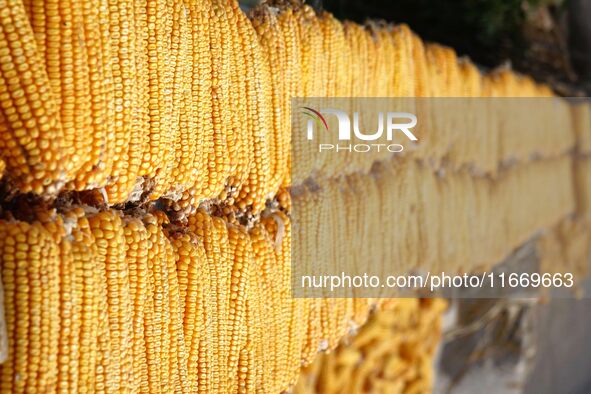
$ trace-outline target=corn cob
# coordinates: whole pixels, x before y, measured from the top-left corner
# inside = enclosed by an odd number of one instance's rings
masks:
[[[140,392],[161,392],[160,380],[161,376],[159,355],[160,357],[160,346],[161,320],[157,319],[155,306],[157,300],[155,296],[153,268],[154,261],[160,257],[153,245],[149,231],[154,227],[144,226],[144,222],[138,222],[134,220],[129,220],[126,229],[126,240],[128,244],[132,238],[139,238],[138,253],[141,257],[144,253],[140,247],[144,240],[144,236],[146,240],[146,255],[145,262],[138,259],[138,264],[134,270],[134,265],[130,265],[130,286],[131,290],[140,290],[140,285],[141,273],[145,271],[147,281],[143,287],[145,292],[143,305],[138,304],[143,311],[143,326],[146,368],[146,376],[143,375],[143,366],[141,371],[140,388]],[[136,332],[141,332],[143,328],[134,324],[134,337]],[[134,272],[137,272],[138,285],[134,287],[135,279]],[[141,341],[139,347],[134,349],[134,354],[141,349]],[[141,312],[136,315],[139,320]],[[145,380],[147,378],[147,390]],[[144,356],[139,355],[141,360]],[[145,269],[142,264],[146,265]],[[135,293],[139,295],[142,293]]]
[[[187,6],[189,15],[191,19],[192,45],[193,50],[192,65],[192,76],[199,75],[199,78],[192,78],[189,104],[187,108],[189,119],[195,121],[194,136],[194,151],[188,155],[194,160],[187,169],[186,180],[188,190],[182,196],[195,206],[204,198],[207,185],[207,163],[205,158],[209,157],[209,149],[213,147],[212,100],[211,94],[212,84],[211,54],[210,47],[209,21],[211,13],[211,4],[207,1],[187,1]]]
[[[67,175],[69,179],[81,168],[90,152],[92,140],[90,136],[91,126],[91,107],[87,97],[90,92],[89,73],[86,46],[80,44],[80,40],[84,33],[84,22],[92,11],[82,2],[61,1],[40,3],[26,1],[25,6],[29,12],[29,17],[37,42],[37,48],[44,62],[56,103],[60,109],[60,117],[64,138],[63,150],[71,160],[71,166]]]
[[[149,235],[149,257],[148,264],[150,272],[149,276],[152,282],[154,303],[151,321],[146,320],[146,329],[150,323],[153,327],[153,338],[146,338],[146,344],[149,367],[148,371],[150,382],[150,392],[168,392],[174,390],[170,381],[171,374],[170,367],[170,334],[168,326],[170,319],[169,289],[166,244],[167,240],[159,225],[158,218],[149,214],[142,219]]]
[[[148,0],[146,9],[148,30],[147,44],[149,90],[149,132],[143,151],[143,158],[139,175],[154,180],[168,163],[165,162],[172,142],[170,137],[175,134],[172,128],[172,103],[173,70],[175,64],[171,61],[171,45],[170,38],[172,30],[172,8],[166,0]]]
[[[441,318],[445,302],[438,300],[395,299],[381,310],[374,314],[368,324],[363,327],[357,335],[344,341],[335,352],[321,356],[309,367],[305,369],[294,390],[297,394],[310,393],[353,393],[365,390],[380,392],[429,392],[433,379],[429,365],[436,351],[432,345],[440,336]]]
[[[367,74],[370,74],[372,63],[363,65],[364,60],[371,62],[375,57],[369,56],[370,37],[362,26],[349,22],[344,22],[343,26],[345,37],[351,52],[351,97],[362,97],[366,95],[371,84]]]
[[[171,241],[175,249],[181,304],[181,310],[183,317],[184,336],[188,353],[188,372],[190,392],[212,392],[212,353],[214,349],[211,345],[212,338],[215,334],[211,312],[215,309],[209,296],[211,290],[209,279],[209,269],[204,246],[195,238],[187,234],[173,236]]]
[[[24,192],[46,193],[52,195],[57,193],[63,184],[72,164],[71,159],[64,150],[66,146],[65,137],[59,117],[59,108],[50,86],[48,76],[38,51],[33,31],[26,15],[23,3],[15,0],[5,0],[0,3],[0,7],[3,11],[0,17],[0,25],[3,29],[0,33],[0,125],[0,149],[11,178],[18,189]]]
[[[97,362],[95,368],[95,384],[92,391],[99,393],[112,393],[117,391],[115,389],[118,385],[118,379],[116,375],[116,371],[117,365],[112,361],[111,338],[109,323],[106,281],[102,267],[99,267],[99,289],[100,293],[99,302],[98,335],[97,345],[98,351]],[[99,252],[97,247],[97,258]]]
[[[132,353],[133,366],[132,385],[132,391],[146,393],[150,392],[148,369],[146,341],[146,308],[153,304],[153,300],[149,300],[153,293],[149,277],[148,256],[148,233],[140,220],[135,218],[124,218],[125,252],[126,260],[129,267],[129,279],[132,310],[133,317],[132,336],[133,340]]]
[[[248,234],[242,229],[246,247],[246,261],[247,267],[241,267],[241,279],[244,278],[244,320],[242,324],[246,327],[246,333],[239,357],[237,375],[239,393],[249,393],[271,389],[271,385],[265,385],[263,377],[265,367],[271,367],[269,360],[267,342],[263,340],[263,330],[268,329],[263,325],[262,304],[268,301],[263,298],[259,280],[261,272],[255,264],[253,251]],[[229,233],[232,238],[231,229]]]
[[[300,54],[298,45],[299,41],[295,20],[290,9],[283,10],[277,15],[275,10],[266,6],[262,6],[253,11],[251,18],[269,64],[277,68],[279,72],[274,72],[270,74],[272,90],[273,124],[272,142],[269,146],[269,152],[272,178],[270,186],[271,190],[277,190],[287,176],[289,169],[287,165],[291,127],[290,120],[290,98],[298,95],[299,80],[298,79],[299,71],[295,65],[299,63]]]
[[[176,264],[176,259],[173,246],[168,238],[167,231],[163,232],[167,236],[164,240],[165,254],[164,268],[167,270],[168,288],[168,298],[170,317],[167,323],[167,327],[170,337],[169,373],[174,391],[185,393],[189,391],[189,383],[187,375],[187,354],[184,337],[180,295]],[[159,221],[161,226],[167,224],[168,218],[159,212]]]
[[[113,130],[107,120],[110,112],[106,107],[109,103],[108,86],[111,82],[111,58],[110,45],[105,45],[105,41],[110,41],[108,27],[103,27],[109,20],[106,16],[108,6],[106,2],[96,3],[85,1],[73,4],[66,2],[55,2],[43,3],[28,1],[24,3],[35,34],[38,49],[43,58],[53,92],[60,110],[60,117],[64,135],[64,149],[71,158],[72,167],[67,175],[74,188],[79,190],[103,185],[106,177],[104,160],[109,153],[113,153],[112,146],[115,142],[114,136],[109,138],[110,144],[105,143],[106,129]],[[82,39],[85,45],[79,45]],[[87,99],[90,94],[92,101]],[[106,148],[112,149],[105,153]]]
[[[318,19],[313,9],[307,5],[303,5],[296,10],[295,15],[301,44],[300,53],[300,65],[301,95],[304,97],[322,97],[326,96],[325,83],[325,79],[317,77],[320,75],[326,75],[326,60],[323,51],[323,36]],[[304,143],[298,138],[293,138],[290,155],[294,160],[298,160],[297,166],[291,166],[290,181],[294,184],[299,184],[307,177],[321,166],[321,162],[320,158],[312,156],[308,144]]]
[[[280,391],[295,383],[295,379],[299,373],[302,363],[306,363],[305,340],[308,334],[314,335],[318,339],[318,332],[313,330],[309,333],[307,323],[315,328],[318,321],[314,319],[306,322],[305,315],[310,312],[310,307],[315,305],[316,299],[293,299],[291,292],[291,276],[292,252],[291,223],[290,218],[282,212],[278,212],[270,216],[261,219],[261,225],[265,228],[261,230],[264,243],[260,246],[263,250],[271,244],[277,264],[277,270],[273,277],[279,277],[280,291],[278,296],[282,305],[281,313],[284,318],[280,320],[289,322],[278,335],[287,341],[287,349],[284,356],[279,357],[278,362],[280,366],[280,371],[284,371],[284,379],[280,379],[277,383],[287,385],[278,388]],[[277,281],[273,280],[273,284],[277,285]],[[263,237],[266,231],[268,237]],[[313,318],[318,316],[312,314]]]
[[[83,162],[74,179],[69,180],[68,188],[76,190],[83,190],[105,186],[112,169],[116,142],[115,140],[116,134],[112,132],[115,124],[115,92],[114,88],[110,25],[108,0],[100,0],[96,2],[88,1],[82,1],[84,13],[83,26],[84,41],[86,48],[89,86],[88,99],[92,108],[90,112],[91,120],[91,132],[85,138],[92,143],[87,159]]]
[[[228,225],[228,258],[231,263],[230,290],[228,313],[229,356],[227,360],[228,366],[228,389],[232,392],[244,392],[250,385],[254,371],[251,364],[254,359],[253,348],[248,349],[249,341],[248,331],[250,327],[247,322],[248,300],[246,295],[250,295],[249,287],[251,283],[252,251],[249,238],[243,230],[234,225]]]
[[[211,70],[212,86],[211,84],[213,140],[209,142],[206,172],[207,185],[205,191],[205,196],[209,198],[217,197],[222,191],[229,173],[229,159],[226,153],[227,149],[227,136],[231,118],[230,111],[230,68],[232,45],[231,41],[232,37],[231,29],[235,27],[230,25],[224,1],[216,0],[211,2],[211,15],[209,29],[210,34]]]
[[[325,60],[322,51],[323,37],[320,31],[320,25],[313,9],[307,5],[303,5],[295,10],[295,14],[301,45],[300,56],[301,54],[301,71],[302,97],[321,97],[326,95],[323,85],[323,79],[316,77],[320,74],[324,75],[324,66]]]
[[[286,382],[289,369],[287,363],[288,354],[289,324],[285,324],[288,318],[281,291],[283,284],[280,280],[281,267],[276,259],[273,245],[264,226],[259,223],[250,231],[250,236],[253,253],[253,258],[256,266],[255,273],[260,275],[260,298],[266,301],[261,306],[261,322],[264,328],[261,333],[262,337],[260,342],[267,344],[265,349],[261,349],[262,353],[257,355],[258,361],[267,367],[263,368],[259,391],[266,389],[272,392],[280,392],[279,382]]]
[[[303,93],[303,85],[300,76],[302,74],[300,61],[302,54],[303,46],[296,11],[291,8],[285,8],[279,16],[278,21],[282,31],[284,39],[288,44],[287,51],[288,67],[286,71],[287,91],[287,114],[291,114],[291,99],[295,97],[302,97]],[[290,115],[286,116],[286,125],[282,132],[279,140],[277,166],[280,172],[279,178],[282,180],[282,186],[286,186],[291,185],[291,132]]]
[[[230,289],[230,279],[232,266],[229,259],[228,242],[228,231],[224,222],[218,218],[212,218],[200,209],[193,215],[189,217],[188,222],[189,229],[196,234],[203,243],[206,254],[211,282],[211,288],[216,296],[213,301],[215,307],[211,315],[213,327],[218,335],[211,338],[210,346],[218,351],[213,351],[211,363],[211,382],[214,392],[228,392],[228,372],[229,344],[230,338],[228,332]]]
[[[77,208],[64,213],[64,222],[67,228],[71,228],[69,236],[71,244],[71,251],[75,275],[75,284],[80,296],[80,314],[81,320],[78,341],[78,366],[79,370],[77,387],[79,393],[93,392],[95,385],[95,370],[98,358],[98,351],[97,347],[100,298],[102,294],[99,288],[101,284],[99,267],[95,263],[98,258],[97,246],[94,241],[87,218],[81,209]]]
[[[161,129],[159,153],[161,164],[157,171],[154,187],[151,192],[151,198],[156,199],[170,191],[174,181],[174,170],[177,166],[176,157],[176,151],[181,148],[182,138],[180,124],[180,116],[184,115],[186,104],[184,100],[186,96],[187,86],[187,76],[189,64],[187,60],[189,38],[187,32],[188,19],[185,10],[185,3],[181,0],[168,0],[166,8],[167,21],[170,25],[165,32],[164,40],[169,52],[169,57],[166,61],[168,67],[164,76],[170,90],[165,99],[168,104],[166,116],[169,122],[169,129]]]
[[[231,127],[226,136],[227,140],[229,163],[229,177],[225,188],[219,198],[228,203],[233,203],[238,190],[247,178],[252,164],[252,159],[248,153],[252,148],[251,136],[247,128],[247,105],[244,101],[247,96],[247,83],[242,76],[246,75],[245,64],[245,54],[242,48],[242,38],[238,21],[243,18],[241,9],[236,1],[224,2],[227,17],[231,28],[230,31],[232,48],[230,54],[230,87],[229,91],[230,101],[238,105],[230,112]]]
[[[106,193],[109,203],[114,204],[125,202],[134,188],[140,168],[142,153],[147,135],[146,92],[146,55],[143,31],[139,29],[145,26],[146,21],[145,8],[130,1],[124,1],[114,5],[110,4],[109,10],[112,62],[113,88],[115,92],[115,108],[114,127],[116,135],[113,156],[113,166],[110,172],[111,179],[106,189]]]
[[[247,179],[238,193],[236,204],[241,209],[248,209],[257,214],[264,206],[266,200],[273,193],[271,181],[272,177],[270,151],[272,142],[271,115],[271,93],[269,64],[264,57],[262,49],[258,44],[256,34],[249,21],[244,14],[238,13],[237,18],[238,28],[242,37],[245,67],[246,74],[253,76],[247,80],[246,86],[247,92],[247,128],[251,134],[253,162]]]
[[[0,391],[7,393],[39,393],[52,392],[58,390],[58,363],[60,332],[60,320],[56,318],[60,313],[60,292],[59,288],[60,262],[60,249],[53,236],[38,222],[31,224],[14,221],[0,221],[0,249],[2,253],[1,261],[6,325],[9,338],[9,359],[0,366]]]
[[[414,70],[411,72],[415,75],[414,82],[414,89],[416,97],[428,97],[432,96],[428,75],[428,65],[425,52],[424,44],[420,38],[414,33],[410,32],[411,38],[410,37],[412,47],[411,54],[413,60]],[[402,30],[408,30],[408,26],[402,24],[400,28]]]
[[[60,330],[58,364],[58,384],[57,391],[66,393],[78,391],[79,367],[78,340],[80,333],[82,292],[77,287],[77,277],[80,273],[74,263],[74,255],[72,251],[72,244],[66,236],[66,231],[62,218],[53,211],[48,211],[42,208],[36,208],[35,217],[52,237],[59,248],[59,301],[60,309],[59,314]]]
[[[332,97],[341,95],[338,89],[338,70],[339,64],[338,60],[339,52],[343,50],[342,43],[339,39],[339,22],[330,13],[324,12],[318,16],[319,27],[323,38],[323,52],[325,59],[326,68],[325,72],[326,77],[323,96],[327,96]]]
[[[106,290],[107,309],[109,338],[109,359],[111,371],[107,369],[106,391],[127,392],[133,389],[132,384],[133,364],[132,360],[133,316],[131,301],[131,295],[129,279],[129,269],[127,265],[125,253],[126,241],[121,218],[115,213],[111,211],[104,211],[89,217],[89,224],[97,246],[98,256],[98,264],[102,271],[103,286]],[[110,371],[114,376],[107,376]]]
[[[182,191],[191,186],[192,179],[198,175],[193,172],[193,162],[201,158],[195,157],[197,146],[197,138],[200,131],[196,127],[196,114],[193,107],[192,87],[193,81],[191,74],[194,68],[198,70],[199,63],[198,51],[193,46],[199,44],[193,38],[190,29],[194,20],[189,9],[192,5],[184,1],[177,4],[178,11],[187,12],[187,15],[179,15],[180,20],[178,29],[179,37],[172,37],[180,42],[174,46],[178,52],[177,68],[174,78],[180,80],[174,84],[176,97],[175,102],[178,107],[178,125],[179,131],[174,145],[175,165],[170,176],[171,180],[169,188],[175,191]],[[193,75],[200,75],[199,71],[195,71]]]

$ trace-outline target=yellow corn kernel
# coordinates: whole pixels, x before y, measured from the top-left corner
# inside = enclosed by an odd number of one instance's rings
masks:
[[[301,59],[301,69],[302,97],[322,97],[327,95],[325,88],[325,80],[319,76],[325,74],[326,60],[323,53],[323,38],[319,21],[313,9],[307,5],[303,5],[296,10],[295,15],[302,47],[300,51]]]
[[[316,343],[320,337],[318,329],[318,315],[315,311],[316,299],[293,299],[291,292],[291,223],[288,215],[282,212],[277,212],[272,215],[261,219],[261,223],[264,227],[272,246],[278,268],[279,281],[281,290],[280,295],[283,305],[283,315],[288,322],[286,339],[288,343],[287,356],[285,362],[286,379],[282,384],[293,385],[303,362],[308,363],[310,359],[316,356],[318,346],[317,343],[312,351],[308,343]],[[282,391],[288,387],[280,387]],[[288,200],[289,196],[283,197]],[[309,353],[305,349],[310,349]]]
[[[369,36],[363,27],[357,24],[346,21],[343,24],[345,39],[348,45],[351,55],[350,59],[351,63],[351,97],[363,97],[368,94],[368,90],[370,83],[370,79],[365,77],[372,68],[372,64],[367,64],[373,60],[368,54],[369,42]]]
[[[287,103],[289,99],[288,93],[286,87],[287,82],[285,72],[288,69],[286,49],[287,44],[284,40],[277,19],[277,11],[265,5],[263,5],[253,10],[251,16],[252,24],[256,32],[262,47],[263,54],[268,64],[276,68],[276,72],[270,73],[271,97],[271,104],[273,109],[272,116],[271,142],[268,146],[268,153],[270,160],[270,188],[277,188],[279,181],[278,176],[285,166],[283,162],[283,167],[280,171],[277,160],[279,151],[277,151],[288,117],[288,107]]]
[[[295,10],[295,15],[297,26],[298,34],[301,44],[299,65],[300,63],[300,74],[298,78],[301,82],[301,97],[323,97],[327,95],[326,90],[326,61],[323,50],[323,36],[319,21],[313,9],[307,5],[303,5]],[[310,157],[313,153],[308,144],[304,144],[297,138],[293,140],[296,145],[292,147],[289,157],[294,156],[298,161],[298,172],[293,174],[295,178],[289,180],[294,183],[300,183],[314,171],[319,169],[320,161]],[[371,91],[366,93],[371,96]]]
[[[324,90],[326,96],[332,97],[336,96],[337,90],[336,85],[337,81],[338,67],[336,59],[338,55],[336,53],[340,48],[336,47],[334,23],[337,23],[331,13],[323,12],[317,16],[323,41],[322,43],[323,53],[325,60],[326,73]]]
[[[154,260],[161,258],[151,243],[149,230],[140,220],[132,218],[126,218],[125,228],[126,246],[126,255],[130,260],[129,268],[130,276],[130,289],[133,295],[133,332],[135,340],[132,348],[133,356],[134,373],[137,379],[138,367],[140,376],[139,383],[139,392],[161,392],[160,347],[161,319],[156,319],[155,310],[155,299],[153,270]],[[145,354],[141,354],[142,348]]]
[[[298,97],[300,92],[299,67],[300,52],[299,41],[299,34],[295,18],[290,9],[277,11],[265,5],[254,10],[251,17],[255,29],[269,65],[273,65],[275,71],[270,74],[270,81],[272,89],[273,121],[272,141],[269,148],[271,172],[270,189],[276,191],[289,174],[288,159],[290,152],[291,131],[290,110],[291,97]]]

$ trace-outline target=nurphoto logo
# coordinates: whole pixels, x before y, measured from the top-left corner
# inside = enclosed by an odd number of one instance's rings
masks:
[[[354,152],[365,153],[365,152],[386,150],[390,152],[400,152],[405,149],[401,144],[391,143],[397,133],[401,133],[412,142],[418,140],[411,130],[417,125],[417,118],[415,114],[404,112],[377,112],[377,127],[371,131],[362,130],[359,112],[353,112],[352,117],[346,111],[330,108],[316,110],[310,107],[301,107],[302,112],[306,117],[306,128],[307,140],[312,141],[319,139],[318,132],[329,133],[318,145],[318,152]],[[326,116],[336,116],[337,131],[330,128]],[[364,141],[359,143],[355,141]]]

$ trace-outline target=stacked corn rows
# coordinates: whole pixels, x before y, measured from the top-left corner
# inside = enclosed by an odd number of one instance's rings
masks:
[[[269,64],[252,24],[233,1],[138,0],[114,4],[108,1],[36,2],[25,0],[5,0],[0,5],[2,9],[0,43],[2,51],[0,78],[2,114],[0,134],[2,162],[11,181],[18,190],[51,196],[63,189],[80,190],[103,188],[109,204],[123,203],[144,191],[153,199],[186,191],[198,201],[227,195],[231,190],[242,206],[259,206],[276,191],[285,176],[287,155],[286,130],[275,134]]]
[[[441,316],[446,303],[439,300],[398,299],[390,301],[391,309],[378,312],[372,316],[366,325],[362,327],[354,337],[345,339],[333,353],[322,355],[311,365],[303,371],[293,392],[297,394],[306,394],[321,393],[326,394],[371,392],[382,393],[424,393],[431,392],[433,383],[432,368],[433,359],[441,332]]]
[[[0,221],[0,248],[7,324],[9,335],[9,360],[0,366],[0,393],[95,392],[163,392],[258,392],[279,393],[294,383],[302,363],[309,364],[322,346],[334,346],[348,330],[365,322],[371,305],[379,303],[366,299],[339,301],[329,299],[307,300],[290,298],[290,219],[281,211],[262,219],[248,231],[231,220],[211,216],[201,210],[189,217],[187,228],[177,228],[159,211],[133,215],[114,210],[99,211],[89,207],[77,207],[58,212],[35,207],[28,222],[14,219]]]
[[[549,272],[574,272],[579,277],[586,277],[591,271],[591,109],[586,105],[578,105],[573,108],[574,116],[574,127],[576,143],[572,168],[574,182],[575,200],[574,215],[564,218],[559,224],[549,231],[543,234],[538,245],[538,252],[540,256],[542,269]]]
[[[339,275],[343,271],[351,275],[377,275],[383,278],[395,274],[403,274],[416,269],[423,269],[433,272],[461,273],[489,269],[502,260],[516,247],[528,240],[539,229],[550,228],[575,209],[569,158],[559,158],[520,166],[503,174],[497,179],[475,178],[466,173],[437,176],[427,167],[414,162],[389,161],[376,166],[369,175],[357,174],[326,181],[294,191],[292,219],[299,230],[294,236],[292,247],[294,266],[294,284],[301,286],[303,276]],[[333,292],[327,287],[315,289],[301,289],[295,294],[319,297],[324,296],[395,296],[394,289],[343,288]]]
[[[129,0],[113,5],[106,0],[44,3],[27,0],[3,0],[0,81],[1,102],[0,143],[2,167],[16,190],[51,196],[62,190],[104,189],[107,202],[111,205],[137,199],[143,194],[154,200],[164,196],[178,201],[179,208],[195,205],[207,199],[220,198],[243,209],[259,212],[282,184],[289,184],[290,127],[288,98],[300,96],[549,96],[548,89],[507,71],[482,76],[471,62],[458,60],[453,50],[435,45],[426,45],[405,26],[363,26],[338,21],[328,13],[317,15],[309,7],[298,5],[254,9],[251,22],[232,0]],[[503,138],[494,121],[469,138],[430,131],[422,138],[434,141],[421,158],[457,157],[457,166],[477,159],[487,171],[508,157],[529,155],[533,150],[550,155],[570,145],[559,133]],[[481,136],[492,143],[480,144]]]

